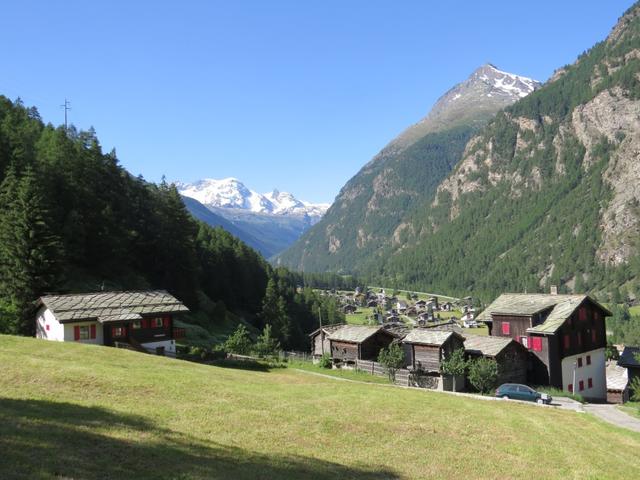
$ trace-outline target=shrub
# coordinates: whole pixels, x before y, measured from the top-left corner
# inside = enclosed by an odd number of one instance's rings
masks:
[[[496,386],[498,375],[498,366],[496,360],[484,358],[480,358],[473,361],[469,362],[469,368],[468,377],[471,384],[481,393],[487,393]]]
[[[378,361],[380,363],[384,366],[387,371],[390,381],[395,382],[396,371],[404,366],[405,356],[404,352],[400,344],[394,342],[386,349],[382,349],[379,354]]]
[[[265,357],[268,356],[273,356],[277,355],[280,350],[280,345],[278,341],[272,334],[272,330],[271,325],[267,324],[264,328],[263,332],[258,338],[256,345],[254,347],[254,352],[259,356]]]
[[[224,344],[226,351],[240,355],[246,355],[250,353],[251,347],[251,340],[249,336],[249,332],[243,324],[239,324],[235,332],[228,338]]]
[[[441,364],[441,369],[442,373],[449,375],[455,376],[459,376],[464,375],[465,371],[467,367],[467,362],[464,357],[464,349],[460,348],[453,351]]]
[[[330,354],[326,353],[324,353],[320,359],[319,362],[319,366],[322,368],[328,369],[332,368],[332,363],[333,365],[332,359]]]

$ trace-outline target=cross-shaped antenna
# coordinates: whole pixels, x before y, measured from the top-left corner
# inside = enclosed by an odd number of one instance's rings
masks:
[[[68,119],[67,112],[72,109],[71,108],[70,106],[70,102],[65,98],[64,104],[59,106],[64,109],[64,116],[65,132],[68,128]]]

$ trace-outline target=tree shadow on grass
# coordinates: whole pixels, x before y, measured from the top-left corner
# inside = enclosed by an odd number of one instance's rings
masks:
[[[293,455],[269,455],[259,454],[240,448],[197,439],[159,428],[143,417],[115,412],[99,407],[89,407],[57,402],[0,398],[0,479],[32,479],[55,478],[80,479],[145,479],[318,479],[322,480],[351,479],[377,480],[399,478],[397,474],[387,470],[349,467],[316,459]]]

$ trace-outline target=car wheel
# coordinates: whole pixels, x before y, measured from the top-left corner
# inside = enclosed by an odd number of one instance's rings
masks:
[[[503,394],[502,399],[507,400],[509,400],[509,396],[508,395],[504,395]]]
[[[542,398],[538,398],[536,401],[536,403],[540,405],[544,404],[544,402]]]

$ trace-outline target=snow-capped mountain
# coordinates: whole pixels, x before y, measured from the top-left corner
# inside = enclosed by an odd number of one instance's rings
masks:
[[[292,194],[275,190],[269,193],[263,194],[258,193],[248,188],[240,181],[234,178],[226,178],[224,179],[205,179],[189,184],[177,184],[179,190],[182,195],[195,199],[210,209],[231,209],[244,210],[254,213],[276,215],[294,215],[301,216],[306,215],[319,218],[325,213],[330,204],[315,204],[298,200]]]

